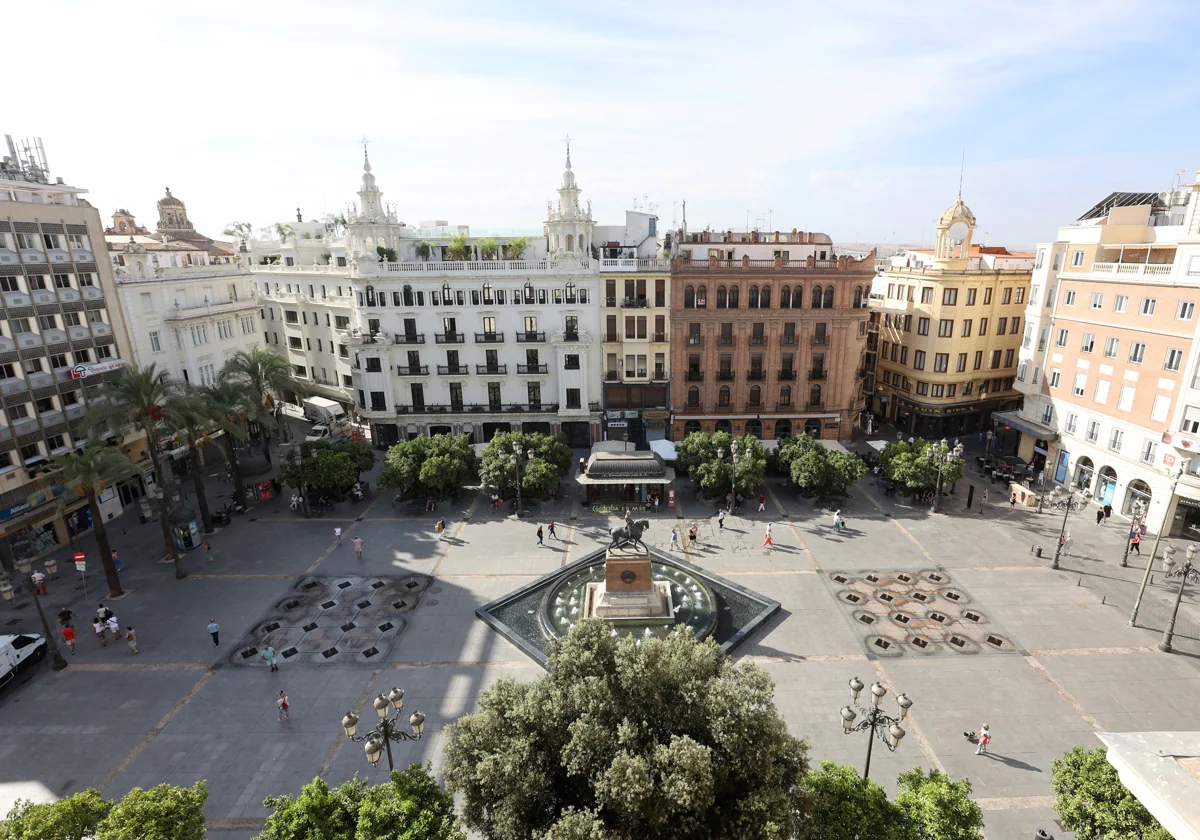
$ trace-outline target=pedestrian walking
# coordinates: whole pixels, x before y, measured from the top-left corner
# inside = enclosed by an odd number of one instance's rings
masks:
[[[1130,540],[1130,547],[1132,551],[1140,556],[1140,543],[1141,541],[1140,536],[1135,530]]]
[[[773,547],[771,528],[772,523],[768,522],[767,524],[762,546],[769,549]]]
[[[1010,513],[1015,511],[1015,507],[1017,502],[1017,497],[1014,491],[1011,496],[1010,501]]]
[[[766,499],[765,494],[760,493],[758,504],[758,512],[765,512],[765,507]]]
[[[493,492],[490,496],[491,501],[490,502],[489,510],[495,510],[498,505],[499,495]]]
[[[106,628],[113,634],[114,641],[119,641],[122,637],[122,635],[119,623],[115,615],[110,615],[109,619],[106,622]]]
[[[36,594],[43,596],[47,595],[46,586],[46,575],[40,571],[36,571],[31,574],[31,579],[34,585]]]
[[[100,603],[96,612],[97,616],[101,618],[102,620],[107,622],[109,618],[111,618],[113,614],[103,603]]]
[[[119,572],[123,570],[123,568],[119,558],[118,552],[116,550],[112,550],[111,556],[114,566],[115,570]]]
[[[697,526],[695,522],[689,527],[688,535],[690,546],[693,551],[696,547],[697,533]]]
[[[279,710],[278,721],[282,722],[285,717],[290,720],[289,704],[287,695],[282,689],[276,702]]]
[[[445,527],[444,517],[435,524],[436,539],[441,542]]]
[[[553,537],[557,540],[559,535],[554,531],[554,524],[552,521],[546,529],[546,533]]]
[[[833,527],[835,531],[840,531],[841,527],[841,520],[840,509],[833,512]]]
[[[537,537],[537,546],[544,546],[544,535],[542,526],[539,526],[536,533]]]
[[[106,647],[105,631],[106,627],[104,623],[98,617],[93,619],[93,630],[102,647]]]
[[[335,538],[335,543],[340,545],[342,534],[342,530],[341,526],[335,526],[333,531]]]
[[[137,645],[137,635],[133,626],[126,626],[126,633],[125,637],[130,648],[134,654],[138,654],[140,652]]]
[[[215,646],[219,646],[219,624],[212,618],[210,618],[210,622],[207,626],[207,630],[210,634],[213,640]]]
[[[60,610],[58,617],[59,626],[63,626],[71,621],[76,615],[68,607],[64,606]]]
[[[671,532],[669,550],[676,550],[679,546],[679,532],[677,527],[674,527]]]
[[[260,656],[265,660],[270,667],[270,671],[278,671],[278,667],[276,659],[276,653],[274,647],[265,644],[260,652]]]
[[[354,547],[356,558],[361,560],[363,549],[363,541],[361,537],[356,536],[351,540]]]
[[[1104,520],[1104,512],[1102,508],[1096,511],[1096,522],[1097,526],[1102,525]]]
[[[61,632],[64,643],[69,650],[71,654],[75,654],[76,638],[76,634],[75,630],[71,624],[68,624],[63,627]]]
[[[719,525],[719,529],[723,529],[723,525],[725,518],[726,514],[724,509],[719,510],[717,518]]]
[[[659,505],[660,499],[658,494],[654,494],[652,498],[654,508],[654,512],[656,515],[659,511]]]
[[[991,740],[989,728],[987,724],[983,724],[977,735],[977,744],[976,755],[986,754]]]
[[[989,496],[989,492],[988,488],[984,488],[982,495],[982,499],[979,510],[981,515],[983,515],[985,506],[987,505]]]
[[[1107,521],[1110,517],[1112,513],[1112,508],[1111,504],[1105,503],[1102,509],[1104,521]]]
[[[204,543],[206,561],[211,563],[213,559],[212,555],[212,551],[210,542],[206,539]]]

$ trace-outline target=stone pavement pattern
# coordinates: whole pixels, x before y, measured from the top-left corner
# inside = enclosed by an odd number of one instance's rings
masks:
[[[460,506],[437,510],[451,522],[445,539],[434,533],[435,515],[411,516],[377,494],[366,505],[336,506],[326,517],[304,521],[278,500],[260,506],[213,536],[214,562],[195,551],[186,558],[191,577],[175,582],[170,567],[154,562],[158,530],[127,518],[112,529],[132,594],[112,605],[122,623],[138,627],[141,655],[115,643],[103,648],[86,632],[63,673],[39,665],[0,693],[0,797],[64,795],[95,784],[114,797],[133,787],[209,779],[210,838],[244,840],[262,826],[264,795],[293,792],[319,773],[335,785],[359,772],[373,782],[387,776],[341,735],[339,720],[351,708],[370,719],[369,699],[397,684],[406,690],[406,709],[426,713],[426,738],[394,745],[396,762],[441,761],[444,726],[475,706],[480,693],[500,678],[534,679],[541,669],[473,616],[478,606],[605,544],[617,517],[595,516],[564,499],[525,522],[487,510],[487,501],[466,493]],[[1071,523],[1076,547],[1057,572],[1030,554],[1030,544],[1054,545],[1061,515],[1009,513],[1007,504],[965,512],[962,501],[966,480],[943,514],[933,515],[879,495],[866,479],[843,508],[849,529],[834,533],[831,517],[773,481],[767,513],[733,514],[721,529],[687,482],[679,482],[680,509],[653,515],[648,540],[666,550],[673,526],[698,525],[699,543],[682,551],[690,561],[782,601],[782,611],[739,649],[737,657],[761,664],[775,680],[777,705],[795,734],[810,738],[812,757],[862,766],[866,735],[843,736],[838,711],[848,700],[847,682],[853,676],[906,692],[914,701],[907,739],[896,753],[875,749],[871,776],[893,789],[897,772],[919,764],[971,779],[984,810],[990,839],[1029,836],[1040,826],[1059,835],[1050,795],[1051,760],[1074,744],[1097,746],[1094,731],[1200,727],[1200,709],[1188,701],[1200,691],[1200,642],[1194,597],[1185,602],[1178,656],[1155,651],[1158,633],[1126,624],[1140,569],[1119,567],[1122,525],[1094,527],[1086,511]],[[304,582],[399,585],[413,579],[429,584],[378,655],[318,663],[291,656],[277,672],[235,664],[250,643],[288,609]],[[973,608],[1002,631],[1005,646],[972,655],[944,646],[933,654],[880,655],[871,649],[861,607],[845,600],[846,580],[942,573]],[[95,603],[84,603],[69,574],[51,582],[48,611],[68,603],[89,622]],[[1170,594],[1158,575],[1147,599],[1147,622],[1159,630]],[[987,721],[994,735],[992,755],[979,757],[961,735]],[[0,608],[0,628],[36,631],[32,610]],[[559,537],[536,546],[535,526],[554,518]],[[291,720],[279,723],[274,702],[281,689],[290,696]],[[221,625],[221,646],[215,647],[204,627],[213,616]],[[766,521],[772,521],[773,551],[761,548]],[[364,558],[356,561],[350,540],[364,539]],[[332,537],[335,524],[346,529],[340,545]]]

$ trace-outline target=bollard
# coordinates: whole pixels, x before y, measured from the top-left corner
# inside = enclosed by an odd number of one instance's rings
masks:
[[[1041,545],[1036,545],[1036,555],[1039,559],[1043,557],[1043,550]]]

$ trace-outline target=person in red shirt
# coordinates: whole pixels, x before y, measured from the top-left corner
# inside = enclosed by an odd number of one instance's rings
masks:
[[[70,624],[66,624],[61,631],[63,640],[66,645],[73,655],[75,652],[75,642],[76,636],[74,628]]]

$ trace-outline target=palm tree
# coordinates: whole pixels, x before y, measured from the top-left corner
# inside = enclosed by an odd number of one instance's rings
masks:
[[[344,214],[328,214],[322,219],[331,238],[340,238],[345,232],[347,221]]]
[[[504,247],[506,259],[513,260],[521,260],[528,246],[526,237],[517,237],[508,240]]]
[[[236,499],[243,505],[246,501],[242,474],[234,446],[235,439],[245,439],[247,422],[249,390],[245,383],[231,379],[222,379],[202,390],[208,407],[208,416],[218,429],[224,433],[220,439],[223,443],[224,454],[231,471]]]
[[[281,244],[286,244],[287,240],[295,237],[294,230],[290,224],[284,223],[275,223],[273,229]]]
[[[158,507],[166,551],[174,563],[176,579],[181,579],[187,576],[172,538],[167,497],[168,477],[162,465],[159,449],[159,427],[164,417],[164,404],[171,390],[167,373],[157,371],[155,363],[141,369],[123,367],[117,377],[105,383],[101,391],[102,400],[92,405],[91,426],[106,427],[120,435],[129,425],[136,426],[146,436],[148,448],[159,484]]]
[[[417,241],[415,248],[416,254],[421,260],[428,260],[433,252],[433,245],[429,242],[425,240]]]
[[[204,533],[211,534],[214,530],[202,478],[200,458],[200,448],[210,441],[211,420],[209,414],[209,406],[202,392],[188,383],[173,383],[172,393],[168,396],[165,407],[164,428],[173,433],[173,439],[186,444],[191,459],[194,489],[200,509]]]
[[[52,477],[61,485],[70,488],[86,498],[92,512],[93,531],[99,548],[101,562],[112,599],[124,594],[113,559],[113,554],[99,506],[98,496],[108,484],[118,479],[134,474],[135,470],[131,460],[117,448],[92,442],[77,452],[52,456],[51,461],[58,470]]]
[[[451,260],[460,261],[466,261],[469,257],[471,253],[471,244],[465,234],[453,234],[450,243],[447,247],[446,254]]]
[[[243,247],[253,234],[253,227],[249,222],[235,222],[230,223],[223,232],[223,235],[231,236],[237,239]]]
[[[499,252],[499,248],[495,238],[490,236],[478,240],[476,243],[479,249],[481,258],[485,260],[495,260]]]
[[[239,351],[227,360],[222,371],[222,378],[243,382],[250,390],[247,405],[248,418],[257,423],[262,431],[262,449],[267,462],[271,462],[269,431],[277,425],[275,410],[277,397],[294,386],[291,364],[284,358],[271,350],[255,349],[250,351]]]

